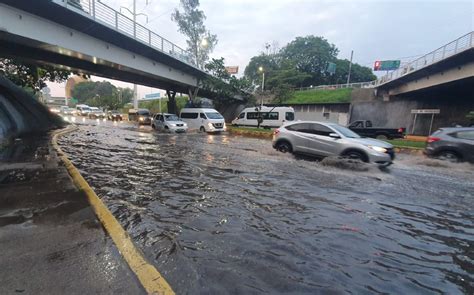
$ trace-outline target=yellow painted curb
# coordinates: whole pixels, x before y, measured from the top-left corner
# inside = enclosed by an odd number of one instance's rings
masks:
[[[155,267],[146,261],[142,254],[135,246],[131,238],[100,199],[82,176],[78,170],[66,156],[57,143],[58,137],[78,129],[74,127],[55,132],[52,139],[52,144],[61,159],[65,165],[76,186],[81,189],[86,193],[88,200],[99,220],[100,220],[122,255],[145,289],[148,294],[174,294],[172,288]]]

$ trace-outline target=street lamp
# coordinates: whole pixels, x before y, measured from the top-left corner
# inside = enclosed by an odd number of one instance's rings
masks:
[[[136,8],[136,0],[133,0],[133,11],[131,11],[126,7],[120,7],[120,10],[124,9],[131,13],[133,17],[133,34],[135,39],[137,35],[136,32],[136,20],[137,16],[142,15],[146,17],[146,21],[148,24],[148,17],[146,14],[142,13],[137,13]],[[133,107],[138,110],[138,94],[137,85],[138,84],[134,83],[133,96]],[[148,5],[150,1],[146,0],[146,5]]]
[[[262,74],[262,84],[261,88],[262,92],[261,101],[261,107],[263,107],[263,94],[264,90],[265,76],[265,72],[263,67],[261,65],[258,69]]]

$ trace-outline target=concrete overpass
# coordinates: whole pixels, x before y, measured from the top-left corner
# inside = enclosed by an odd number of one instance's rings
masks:
[[[195,66],[185,50],[165,39],[97,0],[38,0],[32,1],[0,0],[0,56],[26,59],[36,63],[51,65],[70,70],[77,70],[81,72],[171,91],[186,93],[199,85],[199,81],[209,75]],[[201,89],[200,94],[207,95]]]
[[[473,83],[474,75],[474,31],[463,36],[423,56],[377,80],[375,84],[377,95],[383,97],[385,101],[395,96],[408,95],[421,91],[426,91],[432,88],[438,88],[448,86],[452,84],[460,85]]]

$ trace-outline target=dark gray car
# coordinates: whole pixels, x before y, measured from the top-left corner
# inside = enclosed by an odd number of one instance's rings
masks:
[[[428,137],[425,153],[429,156],[451,161],[452,162],[468,161],[474,163],[474,128],[441,128]]]

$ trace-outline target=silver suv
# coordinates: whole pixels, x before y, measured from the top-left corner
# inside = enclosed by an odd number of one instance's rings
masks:
[[[319,157],[336,156],[341,156],[354,159],[358,159],[365,162],[372,162],[383,165],[390,165],[395,157],[393,146],[386,142],[374,139],[366,138],[362,138],[351,130],[347,128],[334,123],[326,123],[310,121],[298,121],[282,126],[274,131],[272,144],[274,148],[282,152],[286,152],[306,154]]]

